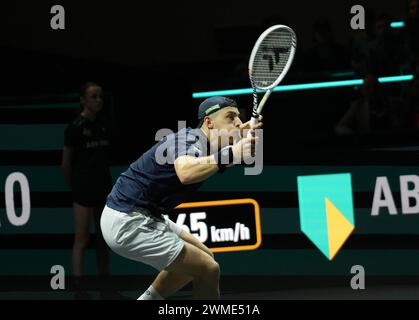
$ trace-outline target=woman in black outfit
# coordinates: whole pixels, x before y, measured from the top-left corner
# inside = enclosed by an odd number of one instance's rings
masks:
[[[72,258],[73,270],[77,292],[76,298],[89,299],[88,293],[83,289],[84,262],[85,252],[89,242],[89,232],[92,219],[96,229],[96,250],[99,275],[107,276],[109,272],[108,260],[108,250],[101,233],[100,224],[100,216],[105,204],[106,198],[111,189],[112,183],[109,168],[109,139],[107,129],[98,119],[98,115],[103,107],[103,92],[101,87],[94,83],[87,83],[82,88],[80,96],[82,111],[78,117],[66,128],[62,164],[65,176],[71,187],[72,192],[75,223],[75,235]]]

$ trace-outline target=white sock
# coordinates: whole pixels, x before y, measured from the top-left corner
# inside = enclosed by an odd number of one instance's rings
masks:
[[[164,300],[164,298],[151,286],[136,300]]]

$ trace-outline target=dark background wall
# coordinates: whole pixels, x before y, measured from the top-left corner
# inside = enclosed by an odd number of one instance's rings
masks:
[[[49,23],[51,5],[59,3],[50,1],[2,4],[0,10],[1,44],[10,47],[23,48],[60,54],[140,66],[148,66],[163,63],[204,61],[227,58],[217,53],[216,36],[217,29],[265,24],[274,17],[287,23],[295,29],[300,39],[299,46],[304,49],[311,45],[311,27],[315,19],[322,18],[329,19],[340,42],[347,43],[351,35],[350,22],[350,8],[355,4],[364,5],[367,10],[379,13],[385,12],[390,14],[396,19],[404,18],[406,6],[404,1],[356,0],[326,0],[316,1],[269,0],[259,3],[248,3],[240,1],[170,1],[134,2],[130,1],[118,2],[62,2],[66,10],[67,30],[58,32],[51,30]],[[235,46],[237,41],[232,37],[230,45]]]
[[[284,83],[297,83],[331,80],[329,76],[305,72],[302,54],[312,46],[312,24],[319,18],[326,18],[331,22],[337,41],[347,46],[356,33],[350,29],[350,6],[363,3],[368,12],[388,12],[395,21],[404,18],[405,1],[302,1],[279,0],[248,4],[241,1],[227,2],[157,2],[65,2],[67,31],[52,31],[49,26],[53,1],[0,4],[0,129],[9,134],[0,137],[5,148],[0,150],[0,184],[14,171],[23,171],[30,179],[33,215],[29,225],[21,229],[8,225],[4,213],[5,204],[0,202],[2,229],[0,259],[3,263],[0,276],[47,275],[51,264],[69,265],[72,234],[71,196],[59,169],[64,126],[77,114],[78,87],[87,80],[97,81],[105,88],[108,114],[113,126],[113,168],[114,178],[153,144],[156,131],[162,128],[177,129],[177,120],[186,120],[189,126],[196,125],[196,111],[200,100],[192,100],[192,91],[248,87],[246,64],[250,51],[259,31],[274,21],[288,24],[296,30],[299,40],[298,56]],[[260,277],[323,275],[348,275],[350,266],[358,263],[367,266],[373,275],[417,275],[419,262],[417,254],[417,216],[389,216],[386,212],[375,220],[370,213],[376,176],[388,176],[399,208],[399,175],[417,173],[417,153],[408,151],[375,151],[380,147],[417,146],[417,134],[396,134],[392,132],[376,136],[335,137],[333,130],[353,99],[359,96],[359,87],[273,94],[265,111],[265,165],[269,166],[262,176],[243,181],[239,168],[227,174],[227,178],[218,176],[193,200],[252,197],[259,201],[262,209],[262,229],[265,242],[260,251],[218,255],[226,276],[254,275]],[[299,228],[296,177],[300,175],[329,173],[352,172],[354,180],[357,232],[342,252],[337,263],[330,264],[301,233]],[[117,275],[152,274],[151,269],[113,256],[113,270]],[[243,110],[250,110],[252,101],[250,95],[236,97]],[[45,108],[46,103],[73,103],[71,108]],[[399,94],[401,85],[385,85],[385,92]],[[93,254],[89,252],[88,274],[95,273]],[[23,147],[19,150],[10,149],[18,135]],[[48,150],[36,147],[45,144],[53,145]],[[5,107],[30,105],[27,109]],[[0,199],[4,199],[4,190],[0,186]],[[28,269],[28,265],[36,260],[40,262]],[[349,58],[344,66],[351,71]]]
[[[281,22],[294,27],[299,38],[298,55],[292,69],[284,83],[298,83],[312,81],[306,74],[302,55],[312,46],[312,25],[317,19],[326,18],[331,22],[338,43],[348,45],[354,33],[350,28],[350,9],[353,4],[363,4],[368,13],[388,12],[397,20],[405,15],[405,1],[267,1],[253,5],[237,1],[231,2],[128,2],[116,4],[112,2],[63,2],[66,12],[66,31],[53,31],[50,27],[50,8],[55,2],[2,3],[0,13],[0,96],[23,96],[63,93],[77,93],[81,83],[90,80],[98,81],[114,98],[113,120],[117,129],[118,146],[122,146],[123,154],[132,151],[129,160],[150,144],[145,141],[153,141],[154,133],[161,128],[177,129],[177,120],[186,120],[191,127],[196,124],[196,108],[200,101],[191,99],[193,91],[248,87],[246,65],[250,51],[260,31],[269,24]],[[330,133],[357,93],[351,88],[340,90],[275,95],[270,101],[271,107],[266,109],[267,119],[275,120],[277,126],[267,126],[268,136],[276,138],[291,131],[309,139],[314,134]],[[251,96],[236,97],[244,110],[250,110]],[[344,64],[350,69],[349,57]],[[144,131],[138,139],[138,129]],[[332,97],[341,98],[338,104]],[[31,116],[46,117],[40,113]]]

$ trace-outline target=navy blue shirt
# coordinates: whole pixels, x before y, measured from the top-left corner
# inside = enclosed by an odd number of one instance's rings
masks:
[[[187,185],[183,185],[180,181],[176,173],[174,166],[174,161],[179,157],[183,155],[188,155],[197,157],[206,156],[209,149],[207,139],[201,129],[197,129],[185,128],[166,137],[146,152],[137,160],[119,177],[107,199],[107,206],[115,210],[127,213],[131,212],[136,208],[147,208],[155,216],[160,217],[178,205],[186,201],[199,187],[202,183]]]

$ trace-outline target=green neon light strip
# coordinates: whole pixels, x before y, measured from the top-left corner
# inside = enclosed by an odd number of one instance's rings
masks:
[[[401,21],[394,21],[396,22],[392,22],[391,25],[392,28],[401,28],[405,27],[405,22]]]
[[[379,79],[379,82],[382,83],[388,83],[401,82],[410,81],[414,79],[414,76],[412,75],[406,75],[402,76],[398,76],[384,77]]]
[[[276,87],[273,91],[278,92],[294,91],[305,90],[320,89],[341,87],[358,86],[363,84],[363,79],[354,79],[352,80],[333,81],[327,82],[310,83],[304,84],[299,84],[285,85]],[[242,89],[222,90],[217,91],[201,92],[193,93],[193,98],[196,99],[206,98],[214,96],[233,96],[249,94],[253,92],[251,88]],[[412,75],[405,75],[401,76],[394,76],[378,78],[380,83],[389,83],[409,81],[413,80],[414,76]]]

